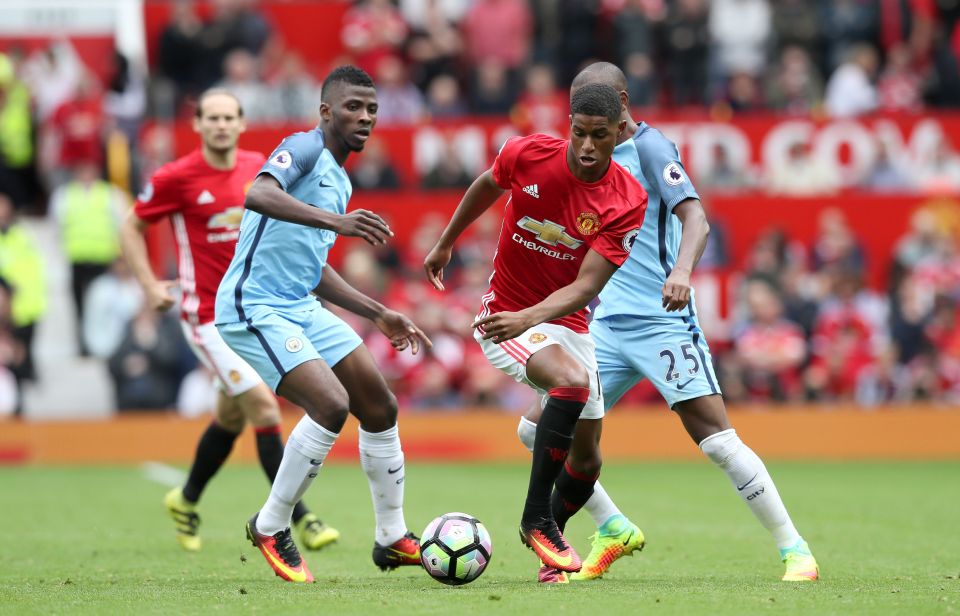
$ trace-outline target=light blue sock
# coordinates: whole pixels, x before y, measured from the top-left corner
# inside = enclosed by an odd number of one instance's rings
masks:
[[[801,537],[792,545],[788,547],[780,549],[781,560],[785,559],[787,554],[791,552],[798,552],[807,555],[812,555],[812,554],[806,542]]]
[[[627,518],[622,514],[614,514],[607,519],[599,528],[600,535],[615,535],[624,531],[628,523]]]

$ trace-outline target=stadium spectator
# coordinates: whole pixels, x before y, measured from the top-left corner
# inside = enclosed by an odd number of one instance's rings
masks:
[[[319,85],[307,68],[301,55],[292,51],[288,51],[283,56],[280,61],[278,70],[270,81],[269,87],[273,95],[274,102],[278,107],[277,115],[282,119],[289,122],[311,124],[316,123],[318,118]]]
[[[713,147],[713,154],[710,165],[699,176],[697,185],[717,191],[735,191],[750,187],[752,183],[749,173],[741,166],[735,165],[730,158],[728,147],[722,143],[716,143]]]
[[[911,178],[907,174],[902,163],[897,159],[896,155],[891,154],[890,148],[885,140],[879,139],[877,143],[877,151],[874,159],[860,183],[865,188],[879,192],[889,192],[906,191],[912,188]]]
[[[48,186],[53,190],[69,179],[74,166],[83,166],[89,163],[100,164],[104,159],[104,148],[105,120],[100,89],[95,77],[89,73],[85,73],[79,80],[76,90],[76,95],[58,107],[50,117],[43,129],[44,149],[48,154],[44,158],[42,168],[48,179]]]
[[[874,111],[878,105],[877,91],[872,82],[876,75],[879,61],[876,50],[868,44],[859,44],[851,49],[845,62],[836,69],[828,80],[825,97],[826,110],[832,117],[843,118],[853,117]]]
[[[739,375],[745,386],[746,392],[751,399],[796,400],[801,393],[801,368],[806,356],[806,344],[801,328],[785,318],[783,302],[772,282],[768,279],[758,277],[746,282],[745,297],[747,317],[734,336],[737,362],[741,370]]]
[[[841,188],[841,178],[835,163],[820,157],[812,155],[809,144],[799,141],[791,145],[786,158],[772,162],[766,186],[769,193],[796,197],[834,193]]]
[[[213,8],[213,16],[204,26],[202,35],[203,49],[198,59],[203,66],[201,77],[201,90],[209,87],[225,77],[227,58],[234,50],[243,50],[255,57],[267,56],[273,29],[256,7],[258,0],[214,0],[212,4]]]
[[[134,158],[138,151],[137,147],[141,125],[146,111],[147,102],[145,76],[141,72],[139,67],[131,63],[124,55],[118,51],[113,54],[112,71],[103,100],[103,109],[111,127],[119,130],[124,136]]]
[[[528,68],[525,75],[525,88],[520,94],[511,114],[514,123],[523,134],[538,133],[555,134],[558,127],[562,126],[569,113],[568,96],[564,90],[558,89],[552,67],[542,64],[535,64]]]
[[[823,35],[821,19],[821,8],[817,3],[806,0],[779,0],[772,3],[772,27],[776,44],[775,51],[782,58],[786,50],[790,48],[797,49],[818,65],[822,55],[822,39]]]
[[[377,121],[378,125],[385,126],[397,124],[411,124],[419,122],[424,117],[426,110],[424,98],[419,89],[410,81],[405,67],[402,60],[396,56],[388,55],[380,58],[377,62],[375,80],[377,87],[378,106]]]
[[[850,227],[843,212],[834,208],[829,208],[822,211],[818,218],[818,231],[813,243],[811,253],[812,268],[816,271],[820,271],[828,269],[837,270],[847,270],[853,272],[863,272],[865,268],[865,262],[864,251],[854,232]]]
[[[953,149],[951,145],[946,139],[941,137],[934,147],[932,157],[923,164],[919,165],[914,175],[915,180],[920,190],[924,192],[938,194],[955,194],[960,188],[960,156]]]
[[[8,304],[6,308],[8,312],[0,327],[12,337],[16,351],[8,360],[0,359],[0,364],[10,368],[18,383],[37,380],[33,351],[35,328],[47,311],[46,269],[40,245],[30,232],[16,220],[13,200],[6,194],[0,191],[0,277],[6,287]]]
[[[266,122],[276,122],[283,119],[283,110],[277,91],[271,88],[261,79],[259,60],[247,50],[239,48],[227,53],[224,62],[224,80],[218,84],[234,94],[240,102],[244,111],[244,116],[249,123]]]
[[[164,410],[174,407],[179,386],[181,363],[184,354],[181,347],[185,344],[176,319],[170,315],[157,313],[149,306],[144,306],[128,324],[118,347],[108,360],[108,367],[114,384],[116,408],[121,411],[134,410]]]
[[[22,71],[22,76],[33,98],[38,123],[44,124],[55,111],[74,97],[77,89],[86,73],[86,69],[72,45],[66,41],[58,41],[30,55],[25,62]]]
[[[505,66],[499,61],[494,59],[483,59],[474,69],[470,94],[470,108],[472,112],[481,115],[500,115],[508,113],[514,102],[513,88],[512,81]]]
[[[824,69],[827,74],[847,60],[849,52],[857,46],[866,43],[873,44],[878,38],[880,2],[855,0],[835,0],[821,4],[822,16],[821,24],[826,50]]]
[[[85,297],[85,311],[82,324],[82,333],[85,344],[91,355],[107,361],[119,347],[124,337],[128,325],[142,308],[144,301],[143,293],[140,286],[132,275],[125,261],[121,258],[116,260],[105,273],[99,276],[90,284]]]
[[[894,254],[896,262],[903,267],[910,270],[925,262],[937,259],[940,254],[940,239],[944,233],[935,214],[927,208],[922,208],[914,212],[910,219],[910,227],[908,231],[897,243]]]
[[[709,6],[707,0],[680,0],[668,4],[668,11],[664,24],[665,56],[672,59],[665,66],[672,102],[679,106],[702,105],[706,99],[704,87],[707,82],[710,36],[708,24]]]
[[[372,138],[364,147],[364,156],[359,158],[349,175],[354,188],[360,190],[390,190],[399,188],[401,184],[399,177],[389,158],[389,154],[381,141]]]
[[[923,107],[923,81],[911,49],[906,43],[900,43],[889,50],[886,59],[886,64],[880,75],[877,87],[880,110],[890,112],[920,112]]]
[[[808,52],[800,46],[787,46],[781,52],[778,64],[774,66],[768,79],[766,97],[770,108],[790,115],[808,115],[821,105],[823,93],[823,83]]]
[[[602,2],[598,0],[557,0],[562,36],[562,42],[557,51],[557,58],[555,63],[559,77],[563,84],[568,84],[588,60],[598,57],[601,51],[600,32]]]
[[[766,48],[772,32],[771,10],[768,0],[714,0],[710,4],[709,31],[714,52],[712,56],[714,91],[722,91],[728,79],[737,74],[757,78],[766,70]]]
[[[160,73],[172,83],[172,112],[178,109],[186,97],[194,97],[204,88],[204,82],[209,78],[203,73],[207,60],[204,56],[204,25],[195,10],[194,0],[175,0],[172,4],[170,21],[161,33],[159,42],[158,65]],[[168,111],[166,115],[171,118],[173,113]]]
[[[482,63],[496,60],[509,72],[515,72],[523,66],[530,54],[533,24],[531,12],[525,0],[475,0],[461,24],[465,39],[465,60],[472,66],[479,67]]]
[[[466,188],[473,181],[473,177],[465,167],[458,152],[451,142],[447,141],[444,144],[444,151],[436,160],[433,166],[424,174],[420,184],[421,188],[428,190],[443,189],[458,189]]]
[[[32,205],[35,198],[33,126],[31,107],[30,94],[23,82],[18,79],[14,62],[7,54],[0,53],[0,191],[9,196],[17,207]]]
[[[22,348],[11,334],[10,317],[11,289],[4,280],[0,277],[0,417],[13,415],[18,417],[22,412],[21,397],[19,385],[12,369],[22,354]]]
[[[76,324],[80,355],[89,355],[81,335],[86,293],[94,279],[105,272],[120,255],[119,236],[119,227],[128,205],[126,196],[117,189],[102,179],[100,166],[90,161],[75,166],[73,178],[55,191],[50,201],[50,216],[59,228],[62,247],[71,268],[71,285],[76,314]]]
[[[376,71],[381,60],[386,57],[398,55],[408,35],[408,27],[402,15],[390,0],[357,0],[352,8],[344,15],[341,39],[345,48],[352,55],[355,65],[372,74]]]
[[[456,24],[467,9],[467,3],[460,0],[448,0],[444,2],[437,2],[430,0],[411,0],[400,4],[405,16],[412,5],[417,5],[418,17],[407,20],[412,30],[406,44],[406,55],[409,59],[411,79],[422,90],[426,91],[431,83],[442,75],[456,74],[459,68],[459,59],[463,49],[463,38]]]
[[[426,107],[430,118],[438,120],[459,118],[467,113],[467,108],[461,96],[459,83],[452,75],[442,74],[434,78],[430,83],[427,89]]]

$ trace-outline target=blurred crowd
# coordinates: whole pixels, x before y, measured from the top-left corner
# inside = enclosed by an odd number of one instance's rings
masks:
[[[960,1],[935,0],[357,0],[344,13],[339,33],[345,54],[335,62],[354,62],[370,72],[377,83],[382,126],[424,123],[439,119],[489,115],[509,116],[519,133],[555,128],[567,114],[567,85],[583,63],[599,58],[617,62],[627,74],[632,103],[638,107],[705,109],[714,117],[763,112],[805,117],[852,117],[877,111],[914,113],[960,104]],[[197,93],[215,84],[237,93],[250,123],[314,123],[325,66],[315,66],[285,44],[256,0],[215,0],[204,13],[192,1],[176,0],[159,40],[154,66],[140,67],[117,52],[100,75],[84,65],[68,41],[29,53],[15,47],[0,55],[0,414],[20,409],[20,386],[37,378],[33,349],[35,329],[49,311],[48,262],[60,257],[68,269],[78,354],[105,363],[119,409],[171,408],[199,412],[213,404],[211,383],[181,340],[174,317],[145,310],[140,290],[120,258],[116,232],[133,194],[158,167],[173,158],[174,145],[165,121],[190,116]],[[960,401],[960,328],[955,328],[960,298],[960,224],[939,212],[921,209],[892,255],[888,290],[880,294],[864,286],[865,261],[855,232],[839,212],[824,213],[816,242],[801,246],[786,230],[771,229],[756,243],[745,263],[728,263],[722,221],[717,221],[702,269],[732,267],[740,278],[732,333],[710,337],[721,385],[731,401],[854,401],[866,405],[913,400]],[[346,316],[365,337],[406,408],[467,408],[478,405],[518,409],[529,401],[527,390],[513,386],[483,359],[467,328],[486,286],[499,225],[487,218],[459,249],[449,274],[449,291],[441,297],[422,280],[421,260],[446,221],[427,217],[410,243],[377,250],[352,242],[342,261],[343,275],[360,289],[413,316],[433,340],[435,348],[417,357],[396,353],[368,323]],[[875,190],[960,191],[960,157],[945,138],[921,166],[905,168],[898,153],[881,148],[873,165],[851,179],[798,143],[777,168],[755,172],[732,166],[722,143],[695,180],[706,190],[762,189],[781,196],[829,193],[852,185]],[[385,147],[374,139],[350,171],[356,189],[394,189],[404,185]],[[474,170],[450,144],[443,144],[436,163],[418,179],[420,189],[461,188],[471,183]],[[46,253],[20,219],[32,215],[56,230],[61,256]],[[627,400],[655,401],[652,389],[640,387]]]

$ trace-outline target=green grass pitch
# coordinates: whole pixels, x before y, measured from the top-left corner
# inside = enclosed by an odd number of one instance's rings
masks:
[[[318,553],[305,553],[318,583],[300,586],[281,582],[244,538],[243,524],[266,497],[266,481],[254,466],[227,465],[206,491],[202,505],[204,550],[198,554],[181,553],[160,502],[166,488],[147,480],[139,467],[58,468],[42,467],[0,467],[0,614],[372,614],[588,614],[944,614],[960,612],[960,462],[920,463],[774,463],[769,466],[795,522],[819,558],[822,580],[814,584],[785,584],[778,581],[782,569],[773,544],[718,471],[706,463],[607,464],[602,477],[607,489],[648,536],[646,551],[618,562],[604,579],[558,587],[538,587],[535,556],[518,542],[516,529],[528,472],[524,465],[408,464],[406,521],[418,534],[433,516],[458,509],[479,517],[493,534],[493,563],[478,581],[460,588],[443,587],[417,568],[382,573],[371,565],[373,519],[366,479],[356,464],[327,465],[307,495],[308,504],[344,534],[339,544]],[[590,519],[582,514],[570,524],[567,535],[584,557],[589,550]]]

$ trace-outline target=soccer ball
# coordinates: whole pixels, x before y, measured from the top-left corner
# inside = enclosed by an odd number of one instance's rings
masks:
[[[434,579],[449,585],[461,585],[471,582],[480,576],[489,563],[492,553],[492,543],[489,532],[479,520],[465,513],[454,512],[441,515],[430,522],[421,535],[421,561],[424,568]]]

